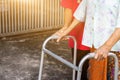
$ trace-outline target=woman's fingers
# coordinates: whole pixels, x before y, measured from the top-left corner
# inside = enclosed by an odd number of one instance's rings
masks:
[[[101,47],[94,52],[96,53],[94,58],[98,60],[102,60],[102,59],[106,58],[109,52],[108,48],[107,50],[104,46],[102,47]]]
[[[64,36],[60,36],[57,40],[57,42],[61,42],[60,41],[63,37]]]
[[[60,42],[60,40],[65,40],[69,39],[64,36],[66,35],[63,30],[64,29],[61,29],[54,34],[58,36],[57,42]]]
[[[95,54],[96,52],[95,57],[95,59],[100,60],[102,60],[104,58],[102,52],[100,52],[96,51]]]

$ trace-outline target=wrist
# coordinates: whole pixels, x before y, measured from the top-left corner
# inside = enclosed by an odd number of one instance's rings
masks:
[[[67,26],[63,26],[61,30],[64,31],[68,28]]]
[[[112,46],[111,44],[105,43],[104,45],[107,50],[111,50]]]
[[[62,27],[67,28],[68,28],[69,25],[66,24]]]
[[[67,29],[69,27],[65,26],[64,25],[63,29]]]

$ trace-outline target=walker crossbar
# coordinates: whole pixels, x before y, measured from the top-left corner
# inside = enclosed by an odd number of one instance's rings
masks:
[[[78,67],[77,67],[70,62],[64,59],[50,51],[46,49],[42,50],[46,53],[47,53],[59,61],[63,63],[72,68],[76,70],[78,70]]]

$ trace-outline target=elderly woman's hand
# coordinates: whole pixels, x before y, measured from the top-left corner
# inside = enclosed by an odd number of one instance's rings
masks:
[[[53,34],[58,36],[57,42],[59,42],[61,40],[66,40],[68,39],[64,37],[68,34],[65,33],[65,31],[67,28],[68,27],[64,27],[62,28],[55,33],[56,34]]]
[[[107,57],[109,52],[111,48],[109,46],[105,45],[102,46],[95,51],[95,59],[100,60],[101,60]]]

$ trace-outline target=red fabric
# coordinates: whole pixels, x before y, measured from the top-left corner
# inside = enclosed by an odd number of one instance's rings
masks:
[[[81,23],[73,29],[70,33],[70,35],[75,37],[77,41],[77,49],[84,50],[89,50],[90,48],[81,44],[82,43],[82,39],[84,27],[84,23]],[[79,4],[78,2],[77,4],[77,0],[62,0],[61,3],[61,4],[64,8],[68,8],[72,9],[73,14]],[[70,39],[69,41],[69,45],[72,49],[74,46],[74,44],[72,39]]]

